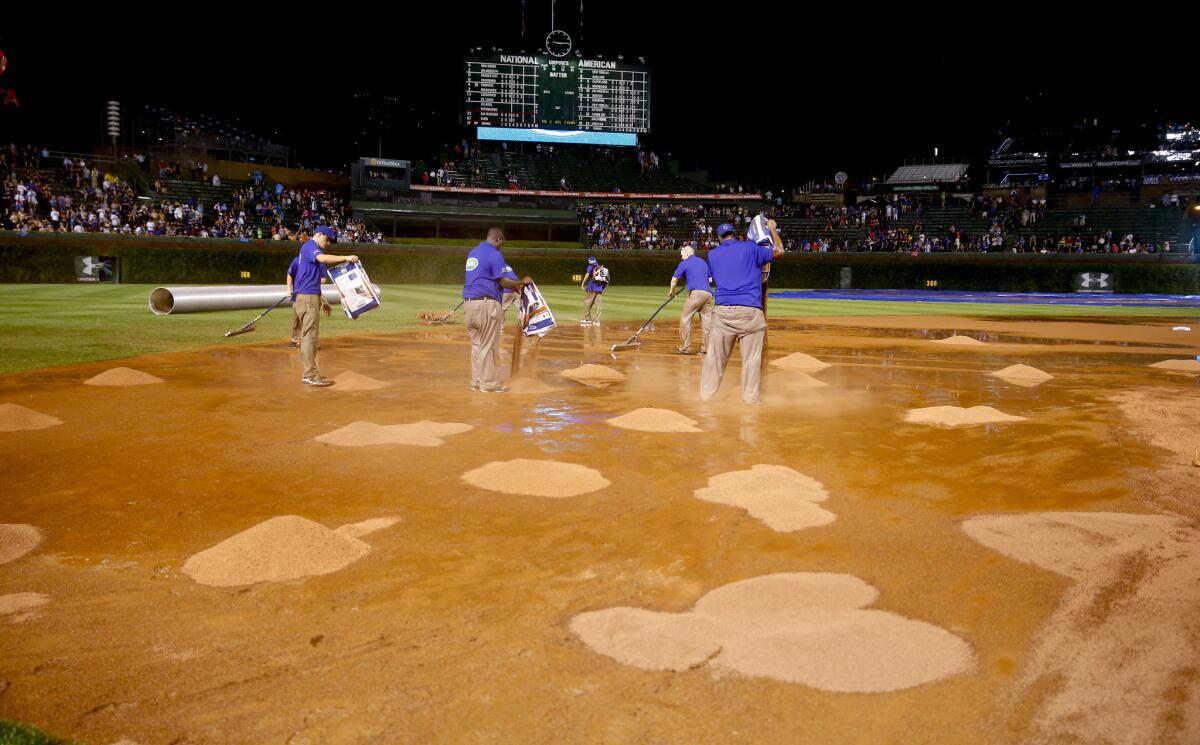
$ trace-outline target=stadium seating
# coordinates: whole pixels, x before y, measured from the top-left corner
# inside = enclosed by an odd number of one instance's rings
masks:
[[[572,191],[612,192],[616,189],[628,192],[705,193],[712,188],[660,170],[654,173],[642,173],[634,160],[629,157],[610,159],[598,156],[592,157],[585,153],[565,150],[552,157],[530,154],[521,155],[515,152],[483,153],[476,158],[455,162],[452,172],[457,179],[466,185],[484,188],[506,189],[509,185],[503,174],[507,172],[512,174],[520,189],[558,190],[564,177]],[[476,178],[472,171],[477,163],[481,168],[482,174]]]
[[[899,167],[887,180],[887,184],[949,183],[956,183],[965,175],[968,167],[966,164],[931,164],[927,165],[911,165]]]

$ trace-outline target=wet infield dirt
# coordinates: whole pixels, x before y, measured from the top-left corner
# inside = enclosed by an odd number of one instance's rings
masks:
[[[1170,332],[1171,319],[1132,323],[946,318],[772,319],[765,360],[802,352],[832,366],[813,373],[821,388],[778,366],[765,365],[763,406],[740,404],[737,352],[716,402],[697,400],[702,357],[672,355],[677,339],[673,317],[643,334],[641,349],[608,355],[637,325],[554,329],[540,346],[536,375],[551,386],[539,393],[482,394],[469,390],[469,346],[461,324],[387,336],[326,338],[318,361],[325,377],[351,372],[388,384],[376,390],[340,391],[302,386],[298,354],[280,342],[124,359],[121,364],[164,380],[158,385],[96,388],[82,383],[117,364],[106,362],[0,376],[0,400],[63,421],[47,429],[0,432],[6,479],[0,524],[34,526],[43,538],[37,547],[0,567],[0,595],[38,593],[46,602],[0,617],[0,715],[84,743],[500,743],[864,743],[1200,742],[1200,572],[1200,469],[1191,465],[1200,427],[1186,425],[1200,395],[1200,377],[1148,367],[1151,363],[1200,354],[1200,332]],[[901,690],[841,693],[804,684],[803,670],[766,678],[713,664],[647,670],[593,650],[572,631],[573,618],[618,607],[684,615],[722,586],[782,573],[839,575],[879,593],[869,608],[933,627],[969,646],[972,665]],[[288,514],[331,527],[382,518],[398,522],[369,536],[370,551],[338,571],[304,579],[226,587],[202,586],[181,571],[185,560],[261,523]],[[1138,523],[1137,540],[1098,540],[1086,556],[1105,573],[1089,583],[1022,557],[1042,555],[1005,533],[1002,552],[962,529],[973,517],[1092,513],[1166,516]],[[821,483],[833,522],[782,533],[738,507],[695,498],[713,477],[761,465],[784,466]],[[610,485],[562,500],[473,485],[461,477],[492,462],[520,459],[573,464],[598,471]],[[471,425],[434,448],[395,444],[349,449],[314,440],[359,420],[386,427],[426,421]],[[1112,695],[1120,679],[1071,666],[1100,663],[1047,647],[1060,639],[1161,662],[1139,673],[1139,696]],[[989,406],[1025,420],[954,428],[907,423],[908,409]],[[700,434],[663,434],[610,427],[605,420],[653,406],[693,419]],[[606,388],[561,384],[558,373],[587,364],[605,365],[626,377]],[[1037,387],[1012,384],[990,374],[1020,363],[1055,376]],[[1132,633],[1121,620],[1155,593],[1154,633]],[[929,343],[956,333],[986,342],[961,347]],[[824,629],[826,647],[854,641]],[[511,359],[512,327],[507,328],[500,359]],[[1104,730],[1088,726],[1102,706]]]

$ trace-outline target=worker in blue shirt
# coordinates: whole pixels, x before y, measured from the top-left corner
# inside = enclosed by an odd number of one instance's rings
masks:
[[[302,382],[307,385],[326,387],[333,385],[333,381],[319,375],[316,359],[316,353],[319,341],[319,315],[321,299],[321,265],[335,265],[344,262],[358,262],[357,255],[342,256],[324,253],[325,248],[337,239],[332,229],[323,225],[316,228],[312,238],[302,245],[292,286],[295,295],[294,306],[300,318],[301,330],[301,360],[303,368]]]
[[[466,262],[463,294],[466,324],[471,343],[471,389],[483,392],[505,392],[509,389],[501,384],[498,360],[498,349],[502,333],[504,316],[502,290],[508,289],[518,292],[533,281],[528,276],[519,280],[498,249],[505,242],[502,228],[492,227],[488,231],[486,240],[477,245],[469,254]]]
[[[758,404],[761,373],[761,356],[767,323],[763,307],[763,267],[785,253],[775,220],[769,220],[768,225],[773,246],[764,247],[748,240],[739,240],[733,226],[727,223],[718,226],[716,233],[721,243],[708,252],[708,264],[715,287],[715,303],[701,378],[700,395],[702,401],[710,401],[718,391],[735,341],[739,344],[742,361],[741,382],[743,403]]]
[[[711,278],[708,264],[701,258],[695,255],[694,247],[686,244],[680,251],[682,260],[675,271],[670,284],[669,296],[674,298],[678,292],[677,287],[679,279],[684,278],[688,294],[680,319],[680,327],[681,346],[675,351],[679,354],[691,354],[692,318],[700,313],[702,334],[699,354],[705,354],[711,318],[713,295],[711,291]]]
[[[598,262],[595,256],[590,256],[588,260],[588,267],[580,288],[585,292],[584,307],[584,316],[581,321],[581,325],[599,324],[603,308],[602,295],[608,285],[609,279],[608,269]]]

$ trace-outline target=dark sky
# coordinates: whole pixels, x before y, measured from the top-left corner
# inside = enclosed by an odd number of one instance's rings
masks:
[[[1148,36],[1121,34],[1110,18],[1091,26],[1077,18],[1058,21],[1041,9],[971,4],[896,18],[891,11],[916,7],[837,4],[828,18],[799,3],[729,5],[720,15],[699,4],[585,0],[581,27],[578,1],[556,3],[556,21],[586,54],[645,56],[652,70],[653,131],[644,141],[690,167],[707,166],[714,177],[785,186],[847,170],[853,178],[889,172],[904,158],[943,156],[978,159],[1007,133],[1046,129],[1066,131],[1086,118],[1098,120],[1103,133],[1118,127],[1127,137],[1159,120],[1200,120],[1192,56],[1165,31]],[[9,23],[0,29],[0,47],[9,59],[0,86],[17,91],[22,107],[0,107],[0,140],[45,142],[53,148],[90,149],[101,143],[104,100],[118,98],[128,112],[149,103],[223,117],[293,144],[301,164],[329,167],[345,164],[360,150],[375,156],[377,147],[356,146],[349,103],[356,92],[397,96],[411,112],[384,148],[383,156],[420,160],[461,135],[462,56],[472,46],[534,52],[551,27],[548,0],[527,0],[523,40],[521,0],[421,4],[409,0],[371,17],[329,17],[329,8],[303,17],[245,12],[212,23],[200,7],[187,23],[96,25],[89,20],[86,34],[64,33],[53,24]],[[982,13],[1001,13],[989,22]]]

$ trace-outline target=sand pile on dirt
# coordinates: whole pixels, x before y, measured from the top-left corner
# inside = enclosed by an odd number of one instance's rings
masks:
[[[731,672],[795,683],[834,692],[886,692],[909,688],[970,670],[975,658],[965,641],[938,627],[889,612],[864,609],[879,597],[876,588],[851,575],[824,573],[780,573],[736,582],[706,593],[688,613],[672,614],[625,607],[582,613],[571,620],[570,629],[589,647],[622,663],[649,670],[683,671],[708,664],[714,672]]]
[[[646,432],[665,433],[693,433],[703,431],[695,426],[698,422],[672,410],[649,407],[637,409],[626,414],[606,420],[607,424],[624,429]]]
[[[344,525],[334,530],[334,532],[340,535],[352,538],[360,538],[383,529],[390,527],[400,522],[400,518],[390,517],[376,518],[350,524]]]
[[[836,520],[836,515],[816,505],[830,497],[822,484],[807,476],[784,466],[772,465],[756,465],[748,470],[730,472],[711,477],[707,487],[695,491],[693,496],[704,501],[740,507],[778,532],[790,532],[828,524]]]
[[[13,561],[27,554],[36,548],[42,540],[41,532],[33,526],[22,524],[0,524],[0,565]]]
[[[971,337],[960,335],[955,335],[942,339],[933,340],[934,343],[949,345],[974,346],[985,344],[981,341]]]
[[[154,376],[140,371],[125,367],[118,367],[106,371],[95,376],[84,382],[85,385],[102,386],[132,386],[163,383],[163,379]]]
[[[983,545],[1015,559],[1075,580],[1036,640],[1030,661],[1011,696],[1013,704],[1042,698],[1034,723],[1040,735],[1038,742],[1111,742],[1115,732],[1122,743],[1200,742],[1200,678],[1196,674],[1196,663],[1200,658],[1200,634],[1196,628],[1195,609],[1200,606],[1200,532],[1184,521],[1170,516],[1109,513],[1040,513],[972,518],[963,523],[963,531]],[[1161,738],[1163,722],[1171,722],[1171,738]]]
[[[1150,366],[1155,368],[1173,371],[1200,373],[1200,360],[1193,359],[1187,360],[1177,359],[1173,359],[1151,364]]]
[[[812,356],[802,353],[793,353],[782,358],[771,361],[770,364],[784,369],[813,372],[831,367],[830,364],[823,362]]]
[[[49,597],[43,594],[26,592],[4,595],[0,595],[0,615],[7,615],[26,611],[49,603]]]
[[[572,497],[608,487],[611,482],[603,477],[599,471],[582,465],[548,460],[515,459],[508,461],[495,461],[461,475],[461,479],[467,483],[478,488],[510,494],[555,498]]]
[[[605,366],[593,364],[586,364],[579,367],[560,372],[561,376],[588,386],[603,387],[625,380],[625,376],[621,373]]]
[[[1017,364],[992,372],[991,375],[1017,385],[1025,387],[1034,387],[1054,378],[1054,376],[1036,368],[1022,364]]]
[[[26,431],[43,429],[62,424],[62,420],[52,416],[46,415],[16,404],[0,404],[0,432]]]
[[[458,423],[441,423],[423,420],[415,423],[392,425],[379,425],[369,422],[359,421],[314,438],[317,442],[346,447],[357,447],[396,444],[425,447],[436,447],[444,444],[444,437],[473,430],[473,425]]]
[[[976,406],[968,408],[949,406],[936,406],[926,408],[910,409],[906,416],[906,421],[915,423],[949,427],[965,426],[1004,422],[1024,421],[1025,417],[1009,415],[988,406]]]
[[[371,378],[351,371],[347,371],[333,378],[336,384],[333,390],[342,391],[364,391],[377,390],[388,386],[389,383]]]
[[[181,570],[200,584],[223,587],[292,580],[333,573],[361,558],[371,550],[369,545],[351,536],[342,534],[299,516],[279,516],[263,522],[189,558]]]

